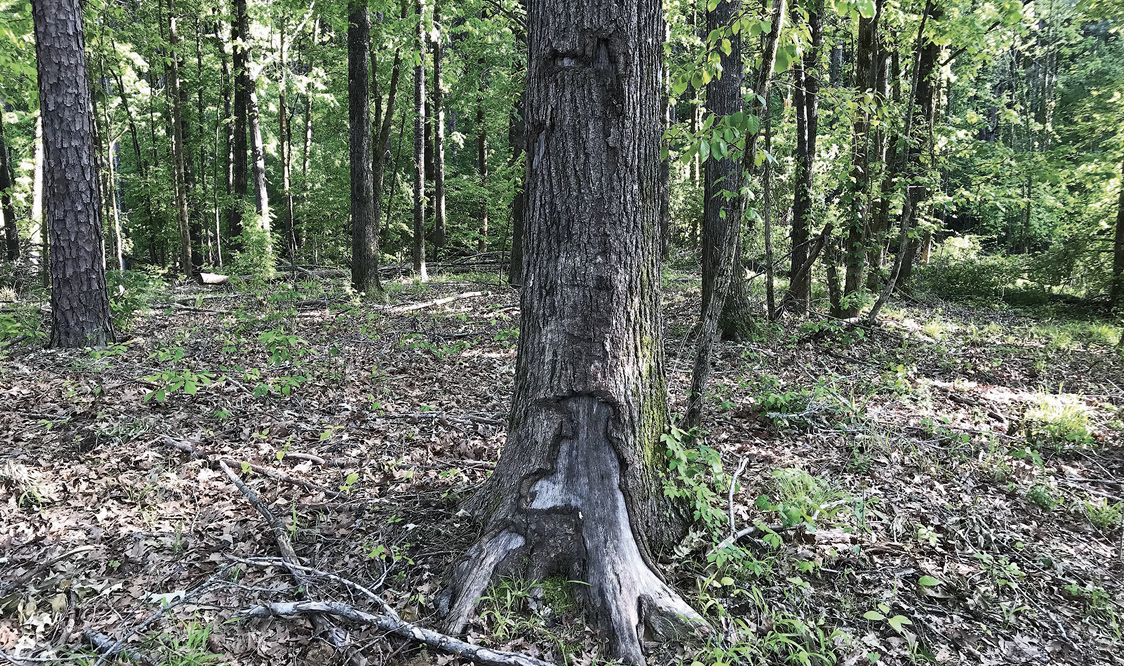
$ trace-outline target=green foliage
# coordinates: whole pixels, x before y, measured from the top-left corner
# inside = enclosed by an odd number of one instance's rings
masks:
[[[704,524],[711,533],[716,534],[724,527],[726,519],[720,506],[721,498],[719,493],[724,492],[729,486],[730,481],[724,471],[719,453],[699,440],[694,434],[673,427],[660,438],[664,446],[668,469],[664,482],[664,492],[667,497],[682,502],[691,510],[693,519]]]
[[[160,269],[107,271],[106,276],[114,327],[118,331],[126,330],[136,319],[140,311],[150,307],[156,301],[166,298],[167,294],[165,271]]]
[[[1025,424],[1028,440],[1059,450],[1070,447],[1082,447],[1091,445],[1094,441],[1088,410],[1075,396],[1042,394],[1038,398],[1037,402],[1026,411]]]
[[[1027,268],[1025,257],[996,254],[985,254],[981,248],[981,240],[977,237],[949,238],[934,254],[932,261],[927,265],[918,268],[914,280],[918,289],[947,300],[977,300],[990,302],[1001,298],[1005,292],[1016,287],[1025,276]]]
[[[1084,512],[1091,524],[1103,531],[1111,529],[1120,524],[1124,506],[1119,502],[1111,502],[1105,498],[1099,498],[1092,501],[1087,501],[1083,503]]]

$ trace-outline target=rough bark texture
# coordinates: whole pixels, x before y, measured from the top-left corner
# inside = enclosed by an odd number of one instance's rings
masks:
[[[8,261],[16,261],[19,256],[19,240],[11,191],[15,183],[11,155],[4,138],[2,122],[0,124],[0,218],[3,224],[5,251],[5,255]]]
[[[822,40],[822,16],[823,2],[820,0],[807,16],[812,42],[795,69],[794,103],[797,117],[797,136],[794,199],[791,236],[792,246],[790,277],[790,285],[786,300],[794,312],[801,315],[807,313],[811,291],[811,266],[807,264],[810,257],[814,262],[814,256],[809,251],[809,231],[813,215],[812,197],[814,176],[814,166],[818,128],[818,70]],[[799,9],[794,6],[794,21],[800,20]]]
[[[868,218],[870,205],[870,143],[871,109],[878,78],[876,53],[878,48],[877,36],[882,7],[882,1],[875,3],[875,15],[870,18],[860,18],[859,22],[855,72],[856,90],[860,97],[853,124],[851,182],[849,208],[850,215],[845,242],[845,254],[846,274],[843,289],[843,305],[839,314],[845,317],[853,317],[861,304],[858,295],[862,288],[870,226]],[[872,96],[869,102],[862,98],[868,94]]]
[[[348,87],[350,138],[350,199],[352,246],[351,275],[352,287],[358,292],[376,292],[380,289],[378,273],[378,222],[374,196],[374,182],[371,155],[371,130],[369,96],[370,30],[370,14],[366,0],[351,0],[348,21]]]
[[[239,237],[242,233],[245,201],[248,191],[248,142],[247,131],[249,96],[252,84],[248,66],[248,52],[244,42],[249,39],[249,24],[247,12],[247,0],[234,0],[234,19],[231,32],[234,91],[233,117],[232,122],[231,176],[233,189],[233,196],[228,213],[228,233],[236,247],[240,247]]]
[[[713,152],[704,164],[702,239],[702,312],[706,312],[711,299],[717,294],[724,295],[721,328],[726,338],[740,339],[748,317],[748,303],[740,264],[740,239],[744,202],[740,192],[745,183],[742,161],[732,154],[720,159]],[[720,51],[722,75],[711,80],[706,86],[706,104],[708,111],[718,119],[744,110],[742,49],[740,35],[730,36],[731,48],[729,55]],[[726,27],[741,11],[741,0],[720,1],[706,16],[707,32]],[[716,289],[723,261],[730,261],[729,276],[720,289]]]
[[[285,18],[283,19],[280,34],[279,65],[281,78],[278,94],[279,141],[282,184],[281,193],[284,199],[282,230],[285,236],[286,254],[295,262],[296,240],[294,225],[294,199],[291,178],[292,154],[292,136],[288,100],[288,69]],[[349,43],[349,64],[350,62],[350,41]]]
[[[1118,204],[1114,244],[1113,274],[1111,292],[1111,299],[1114,306],[1122,306],[1124,299],[1124,162],[1121,164],[1121,181]],[[1121,339],[1124,341],[1124,334]]]
[[[418,55],[414,70],[415,113],[414,124],[414,172],[413,232],[412,255],[415,275],[421,280],[427,280],[425,256],[425,211],[426,207],[425,186],[425,64],[425,21],[423,0],[417,0],[415,7],[417,23],[415,34],[415,45]]]
[[[179,240],[180,271],[188,277],[192,277],[195,270],[192,248],[192,241],[187,203],[187,184],[185,174],[185,165],[186,161],[184,139],[183,107],[181,97],[179,66],[179,56],[176,52],[179,42],[174,0],[167,0],[167,12],[169,47],[172,52],[167,60],[168,95],[172,113],[172,140],[174,192]]]
[[[102,346],[114,340],[102,252],[101,204],[97,181],[91,98],[84,49],[81,8],[78,0],[36,0],[32,2],[43,137],[46,218],[50,236],[52,328],[51,345],[65,347]]]
[[[632,664],[644,663],[641,638],[658,638],[699,626],[700,618],[652,570],[650,548],[665,541],[670,524],[655,471],[658,441],[668,416],[660,340],[659,179],[660,147],[660,74],[664,15],[656,0],[577,0],[566,3],[531,3],[528,16],[529,58],[526,96],[529,169],[521,329],[515,391],[507,443],[494,474],[469,505],[487,521],[483,536],[455,569],[450,592],[449,629],[461,632],[490,579],[517,573],[537,580],[555,574],[583,582],[574,589],[619,659]]]

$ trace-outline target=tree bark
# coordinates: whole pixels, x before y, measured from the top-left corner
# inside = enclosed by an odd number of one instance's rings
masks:
[[[417,23],[414,37],[416,51],[418,56],[414,70],[415,113],[414,124],[414,147],[413,228],[412,253],[414,273],[419,280],[424,281],[428,280],[425,256],[425,217],[426,207],[425,184],[425,54],[426,46],[425,29],[424,0],[415,0],[415,11]]]
[[[573,588],[618,659],[630,664],[644,664],[640,637],[665,638],[676,630],[702,626],[702,619],[653,571],[650,554],[672,531],[656,470],[659,438],[667,422],[667,394],[661,346],[659,233],[660,93],[663,23],[661,4],[655,0],[576,0],[565,3],[530,2],[528,17],[527,145],[532,162],[528,182],[522,317],[515,390],[508,439],[495,472],[469,505],[486,519],[485,533],[454,570],[448,628],[460,633],[487,585],[498,576],[521,575],[533,580],[556,574],[580,582]]]
[[[8,261],[15,262],[19,257],[19,238],[12,196],[12,189],[15,184],[14,171],[10,154],[3,132],[3,123],[0,121],[0,220],[3,224],[5,248],[5,254]]]
[[[1118,209],[1116,221],[1114,244],[1111,295],[1111,301],[1116,308],[1124,304],[1124,161],[1122,161],[1121,170],[1121,183],[1118,198]],[[1124,340],[1124,334],[1121,339]]]
[[[797,140],[791,239],[792,247],[789,291],[785,297],[795,314],[804,315],[808,310],[811,292],[811,265],[806,265],[810,258],[814,263],[815,255],[809,252],[809,233],[813,215],[812,198],[818,124],[818,69],[822,44],[822,23],[823,1],[819,0],[808,14],[808,22],[812,40],[802,59],[795,67],[794,103],[797,119]],[[798,8],[793,8],[794,13],[798,14]],[[794,22],[800,17],[794,14]]]
[[[514,287],[522,284],[523,240],[525,213],[525,190],[527,178],[527,164],[522,170],[522,178],[517,181],[511,209],[511,218],[512,238],[508,270],[508,283]],[[525,144],[525,105],[522,94],[513,107],[509,121],[509,143],[512,149],[511,164],[517,164],[520,159],[526,159]]]
[[[740,271],[740,241],[744,202],[741,192],[746,180],[741,161],[734,154],[720,157],[713,150],[704,162],[702,238],[702,314],[703,320],[712,300],[717,296],[721,321],[719,327],[727,338],[741,339],[749,304],[734,303],[738,298],[747,299],[742,278],[742,290],[736,287]],[[719,51],[722,73],[706,85],[706,107],[717,121],[744,110],[742,83],[744,70],[740,33],[730,37],[731,48],[729,53]],[[741,12],[741,0],[722,1],[706,12],[706,25],[708,33],[728,26]],[[727,276],[719,283],[719,274],[724,272]],[[721,317],[729,311],[731,317]]]
[[[283,17],[280,32],[279,62],[280,74],[280,82],[278,96],[278,122],[282,184],[281,193],[284,198],[282,229],[285,236],[286,255],[295,263],[296,251],[296,240],[294,228],[294,200],[291,175],[292,159],[292,136],[289,112],[288,96],[289,64],[287,57],[287,36],[291,41],[295,36],[286,35],[286,19]]]
[[[369,109],[370,15],[366,0],[350,0],[348,30],[348,91],[349,95],[351,212],[352,249],[351,276],[353,290],[362,293],[377,293],[380,289],[378,274],[378,223],[374,195],[374,182],[370,143],[371,126]]]
[[[172,112],[172,138],[174,198],[175,202],[180,245],[179,250],[181,272],[188,277],[194,277],[198,272],[194,261],[186,194],[184,128],[180,91],[178,46],[179,42],[175,12],[174,0],[167,0],[167,21],[170,52],[167,59],[168,96]]]
[[[247,127],[249,111],[249,97],[252,83],[248,66],[248,56],[249,24],[247,11],[247,0],[234,0],[234,18],[231,36],[233,58],[234,98],[232,124],[232,165],[231,169],[233,196],[228,213],[228,232],[236,249],[242,246],[241,237],[244,227],[245,202],[248,192],[248,148]]]
[[[850,215],[845,242],[845,258],[846,272],[839,315],[843,317],[854,317],[861,305],[860,294],[862,288],[868,242],[871,232],[868,218],[870,207],[870,144],[871,110],[877,90],[878,74],[877,66],[878,28],[883,2],[879,0],[875,4],[874,17],[861,17],[859,21],[856,55],[855,79],[858,102],[853,123],[851,179],[848,206]]]
[[[446,240],[445,151],[444,146],[445,133],[443,99],[443,27],[441,21],[441,0],[434,0],[433,13],[434,34],[433,47],[433,80],[432,103],[434,183],[434,219],[433,242],[436,248],[444,247]]]
[[[479,232],[477,244],[477,252],[482,253],[487,250],[487,241],[489,230],[489,198],[486,193],[488,181],[487,146],[487,138],[486,117],[484,103],[484,85],[482,77],[478,87],[476,110],[476,156],[481,190],[483,194],[480,199],[479,225]]]
[[[102,346],[114,340],[103,259],[101,205],[97,182],[91,96],[84,47],[81,7],[78,0],[35,0],[32,4],[43,137],[46,215],[51,241],[51,288],[52,322],[51,345],[59,347]]]

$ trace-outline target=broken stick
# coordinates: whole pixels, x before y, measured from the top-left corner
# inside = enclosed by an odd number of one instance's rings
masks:
[[[335,601],[302,601],[264,604],[239,612],[244,617],[263,617],[305,615],[309,614],[316,617],[322,614],[330,614],[358,623],[376,627],[382,630],[426,645],[434,649],[490,666],[555,666],[549,662],[522,654],[491,649],[477,645],[385,615],[374,615]]]

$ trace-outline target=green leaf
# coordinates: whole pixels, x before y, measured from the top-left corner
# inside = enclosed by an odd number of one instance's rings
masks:
[[[865,18],[872,18],[876,12],[876,6],[874,0],[856,0],[856,5],[859,13]]]
[[[931,576],[925,575],[920,577],[919,582],[920,586],[929,587],[940,585],[944,582]]]
[[[913,623],[903,615],[897,615],[887,619],[887,621],[894,630],[900,633],[903,629],[904,625],[909,625]]]
[[[864,613],[863,617],[868,620],[875,621],[880,621],[885,619],[885,616],[877,611],[871,610]]]

